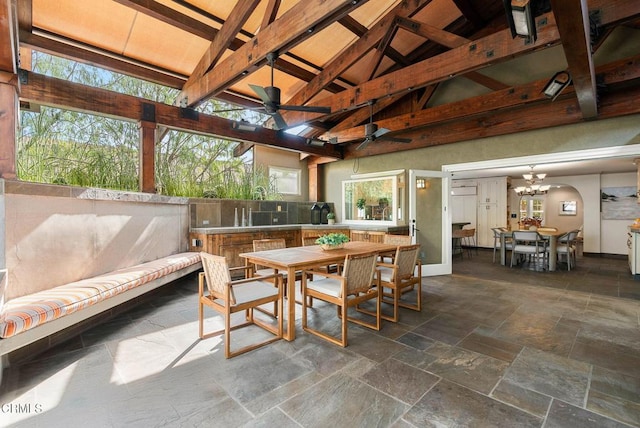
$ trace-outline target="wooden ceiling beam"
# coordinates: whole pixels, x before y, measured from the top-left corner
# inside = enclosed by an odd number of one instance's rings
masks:
[[[32,0],[17,0],[18,8],[18,24],[19,28],[24,30],[31,31],[32,25]]]
[[[398,29],[398,25],[392,24],[388,29],[386,34],[381,40],[378,45],[370,62],[369,66],[369,70],[368,77],[363,80],[369,80],[373,78],[385,54],[385,52],[396,34]]]
[[[309,0],[296,4],[289,10],[220,63],[216,68],[199,79],[183,91],[176,103],[178,104],[186,97],[188,105],[197,105],[202,101],[221,92],[242,78],[243,74],[255,69],[260,65],[264,64],[267,54],[280,51],[287,51],[321,29],[363,4],[366,0],[355,3],[349,0]],[[313,33],[308,31],[314,29]]]
[[[370,110],[367,105],[365,109],[364,105],[363,108],[354,111],[345,119],[335,126],[331,128],[331,133],[338,132],[342,130],[350,129],[369,120],[370,114]],[[377,102],[373,106],[373,111],[374,115],[379,112],[385,109],[394,103],[397,102],[400,96],[394,96],[392,97],[386,98]],[[321,139],[328,139],[325,134]],[[364,136],[363,132],[362,136]]]
[[[545,49],[555,45],[560,41],[558,32],[552,14],[545,14],[547,24],[539,29],[538,41],[534,44],[524,44],[521,39],[513,39],[510,30],[506,29],[447,51],[435,57],[424,60],[402,69],[385,75],[310,104],[315,106],[326,105],[331,106],[333,112],[346,111],[364,105],[372,100],[378,100],[391,95],[405,92],[449,79],[453,76],[470,72],[491,64],[506,60],[535,50]],[[294,112],[286,121],[293,126],[304,121],[304,115],[296,116]]]
[[[187,15],[185,15],[169,7],[163,5],[153,0],[114,0],[123,5],[185,31],[189,33],[210,41],[214,39],[219,30]],[[276,69],[304,81],[308,81],[315,77],[315,74],[282,58],[280,58],[275,65]],[[235,37],[228,46],[230,50],[235,51],[239,49],[245,42]],[[342,86],[334,84],[326,88],[330,92],[334,93],[343,90]],[[219,23],[225,21],[218,19]]]
[[[493,112],[450,123],[444,123],[403,135],[412,139],[412,143],[404,144],[390,142],[379,139],[373,144],[369,144],[364,150],[356,150],[357,144],[348,144],[344,150],[344,159],[352,159],[401,151],[428,147],[502,135],[506,135],[544,128],[581,123],[583,119],[577,99],[572,97],[559,99],[552,103],[541,103],[518,109],[505,111]],[[640,95],[640,87],[635,87],[630,90],[604,94],[601,101],[599,119],[604,119],[640,113],[640,103],[636,103]]]
[[[408,114],[401,115],[388,119],[375,121],[380,128],[402,131],[402,136],[414,129],[462,119],[469,116],[484,114],[499,110],[516,108],[528,104],[547,101],[549,99],[541,92],[548,80],[542,79],[535,82],[490,93]],[[640,55],[635,57],[618,61],[599,68],[598,72],[602,77],[603,85],[614,85],[640,78]],[[362,126],[340,130],[333,130],[320,137],[324,139],[337,138],[339,142],[354,141],[362,138],[364,134]],[[568,87],[563,94],[563,98],[574,92],[572,87]]]
[[[330,145],[322,147],[308,146],[304,138],[260,127],[254,132],[248,132],[233,129],[231,125],[233,121],[216,116],[199,113],[196,119],[189,119],[181,113],[185,110],[178,107],[151,101],[111,91],[25,71],[21,71],[24,75],[25,81],[21,88],[20,100],[51,106],[134,121],[143,119],[143,105],[150,104],[154,105],[156,123],[161,126],[186,132],[197,133],[235,141],[266,145],[292,151],[336,158],[342,158],[341,148]]]
[[[328,86],[332,82],[342,73],[358,61],[379,43],[398,16],[403,17],[410,17],[432,0],[415,0],[412,2],[402,2],[375,24],[367,33],[362,35],[359,39],[350,45],[339,55],[328,64],[324,68],[319,74],[287,101],[288,104],[295,105],[302,105],[306,103]],[[296,122],[301,123],[308,119],[306,115],[295,114]],[[290,117],[294,117],[293,112],[281,112],[283,117],[288,123]]]
[[[359,38],[368,32],[368,28],[362,25],[357,21],[349,16],[344,17],[337,21],[347,29],[355,34]],[[386,56],[396,63],[404,65],[408,65],[410,62],[399,52],[388,44],[383,52],[384,56]]]
[[[398,25],[433,42],[450,49],[459,47],[472,41],[468,39],[430,25],[406,18],[398,19]],[[508,85],[474,71],[472,71],[463,76],[490,89],[495,90],[505,89]]]
[[[18,69],[19,55],[17,18],[17,13],[15,1],[9,0],[0,0],[0,72],[3,72],[15,75]]]
[[[281,0],[269,0],[260,26],[260,29],[266,28],[269,25],[275,20],[281,4]]]
[[[609,0],[589,0],[588,4],[590,11],[597,11],[600,21],[601,26],[617,25],[624,22],[630,22],[636,20],[640,15],[640,3],[636,0],[617,0],[613,1]]]
[[[469,0],[452,0],[456,6],[460,11],[466,20],[472,24],[474,28],[479,29],[484,27],[486,23],[481,17],[473,5]]]
[[[596,118],[598,114],[596,80],[591,49],[589,15],[587,0],[550,0],[562,42],[562,45],[574,86],[584,119]]]
[[[217,33],[206,51],[199,61],[186,83],[183,90],[188,88],[203,76],[215,66],[226,50],[231,44],[234,39],[261,0],[238,0],[230,13],[228,18]],[[178,99],[182,98],[178,95]]]

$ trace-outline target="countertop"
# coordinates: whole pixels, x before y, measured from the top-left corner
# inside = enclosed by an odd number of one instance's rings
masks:
[[[335,223],[334,225],[323,224],[318,225],[314,224],[299,224],[277,225],[262,226],[240,227],[224,227],[190,228],[190,232],[195,233],[211,234],[226,233],[238,233],[255,232],[273,230],[285,230],[318,229],[316,230],[331,229],[358,230],[383,231],[388,231],[408,229],[408,226],[380,225],[372,225]]]

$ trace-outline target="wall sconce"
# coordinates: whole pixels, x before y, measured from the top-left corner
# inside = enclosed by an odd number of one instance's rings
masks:
[[[543,92],[547,97],[552,99],[553,102],[558,96],[572,81],[571,76],[568,71],[560,71],[555,74],[546,85]]]
[[[416,187],[419,189],[425,189],[426,187],[426,182],[424,178],[417,178],[416,181]]]
[[[241,121],[233,121],[231,125],[233,129],[242,131],[255,132],[257,129],[258,125],[255,125],[248,122],[248,121],[243,120]]]
[[[537,37],[536,27],[533,14],[530,0],[503,0],[508,22],[513,38],[517,36],[525,38],[527,43],[531,43],[536,41]]]

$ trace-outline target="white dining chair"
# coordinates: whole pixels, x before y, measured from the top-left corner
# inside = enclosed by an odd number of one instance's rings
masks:
[[[513,231],[513,236],[511,264],[512,268],[517,255],[522,255],[531,259],[537,264],[541,256],[545,269],[547,265],[547,241],[535,230],[519,230],[517,231]]]

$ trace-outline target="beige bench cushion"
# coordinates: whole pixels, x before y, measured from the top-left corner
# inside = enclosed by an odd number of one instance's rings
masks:
[[[4,303],[0,317],[0,337],[7,338],[45,323],[77,311],[161,277],[200,262],[200,255],[196,252],[187,252],[169,256],[153,261],[122,269],[102,275],[59,286],[51,289],[13,299]]]

